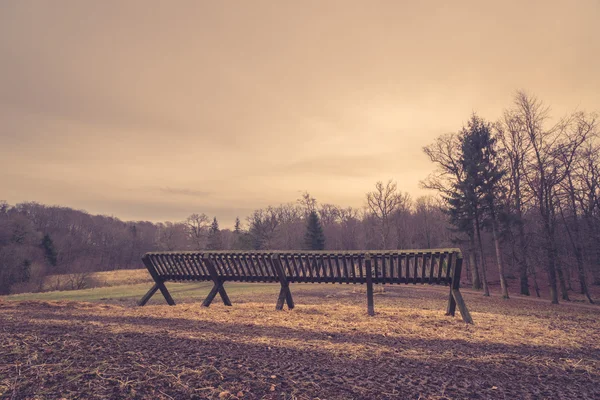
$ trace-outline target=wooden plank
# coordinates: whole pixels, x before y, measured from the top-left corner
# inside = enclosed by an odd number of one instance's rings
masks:
[[[156,256],[156,255],[149,254],[147,255],[153,264],[155,268],[156,272],[159,276],[164,276],[168,275],[167,271],[164,271],[162,267],[156,262],[153,261]]]
[[[174,272],[170,267],[169,265],[165,263],[163,259],[161,254],[157,254],[154,259],[154,261],[158,263],[162,269],[167,273],[164,275],[166,279],[172,279],[174,276]]]
[[[179,264],[181,268],[185,273],[185,279],[189,281],[192,280],[193,273],[187,264],[185,258],[183,254],[179,254],[175,257],[177,257],[177,261]]]
[[[211,290],[205,299],[202,304],[203,307],[209,307],[216,295],[222,287],[222,283],[220,281],[218,284],[214,284]]]
[[[333,254],[332,256],[334,259],[338,280],[338,281],[341,285],[343,282],[342,270],[340,266],[339,260],[339,256],[337,254]]]
[[[313,279],[314,278],[312,268],[309,257],[310,256],[304,255],[304,257],[301,256],[300,260],[306,267],[308,271],[309,277],[309,278]]]
[[[427,253],[422,253],[420,254],[421,262],[421,278],[420,283],[423,284],[425,283],[426,271],[426,267],[428,255]]]
[[[359,256],[352,256],[353,272],[353,278],[355,278],[355,264],[354,262],[356,258],[359,269],[359,272],[360,278],[364,278],[365,276],[365,274],[363,272],[363,257]]]
[[[285,272],[288,278],[294,275],[294,272],[292,268],[291,264],[289,260],[289,256],[285,254],[281,254],[283,255],[280,255],[279,259],[282,260],[282,264],[284,268],[284,272]]]
[[[418,255],[416,254],[414,254],[413,259],[413,269],[414,279],[413,284],[416,284],[419,278],[418,277]]]
[[[319,256],[313,255],[315,256],[310,256],[308,257],[312,260],[311,263],[312,268],[314,268],[315,274],[316,279],[315,282],[319,282],[320,275],[319,270],[320,268],[317,257]]]
[[[152,287],[142,298],[138,303],[139,306],[144,306],[155,293],[159,288],[158,284],[155,283]]]
[[[442,282],[442,274],[443,266],[445,258],[445,253],[440,253],[438,259],[438,272],[437,276],[436,283],[439,284]]]
[[[428,282],[430,285],[434,283],[434,267],[435,255],[431,253],[429,263],[429,273]]]
[[[173,266],[174,268],[177,272],[180,280],[186,280],[187,275],[188,275],[180,264],[178,260],[178,254],[173,254],[166,257]]]
[[[454,290],[458,290],[460,284],[459,280],[454,279],[457,272],[457,268],[461,269],[460,268],[459,263],[462,264],[462,258],[456,260],[452,268],[452,281],[450,285],[449,299],[448,301],[447,310],[446,314],[449,315],[454,316],[455,314],[456,302],[452,292]]]
[[[289,309],[294,309],[294,304],[290,289],[289,288],[289,282],[286,276],[279,257],[280,256],[274,255],[271,258],[272,265],[277,274],[281,287],[278,300],[276,306],[277,311],[283,309],[284,300],[287,304]]]
[[[474,323],[471,315],[467,308],[463,298],[460,291],[453,288],[451,292],[456,304],[458,305],[461,316],[464,322],[468,324],[472,324]]]
[[[302,272],[303,272],[298,266],[296,262],[296,255],[290,255],[289,257],[289,261],[293,268],[293,272],[292,276],[294,280],[295,280],[303,276]]]
[[[197,281],[200,275],[200,274],[195,264],[192,259],[192,254],[183,254],[182,256],[184,259],[184,261],[188,267],[188,268],[191,272],[191,276],[190,280]]]
[[[211,259],[210,256],[204,256],[203,258],[206,265],[210,273],[214,284],[213,289],[217,290],[221,297],[224,305],[228,306],[232,305],[230,300],[223,286],[223,278],[219,276]],[[210,302],[207,304],[210,305]]]
[[[408,255],[404,255],[401,257],[403,257],[405,265],[406,283],[407,285],[410,281],[410,259]]]
[[[340,257],[342,257],[342,262],[344,274],[344,278],[347,285],[348,284],[350,283],[350,276],[351,276],[350,272],[348,268],[347,261],[348,256],[345,254],[344,254]],[[352,273],[354,273],[353,267],[352,269]]]
[[[241,255],[241,256],[247,268],[250,272],[251,277],[251,281],[256,281],[257,279],[258,273],[253,263],[251,263],[251,258],[249,254],[245,253]]]
[[[163,266],[169,271],[169,279],[172,280],[179,280],[179,273],[178,273],[165,255],[162,255],[158,257],[158,258]]]
[[[238,276],[239,274],[241,280],[246,281],[248,280],[248,277],[247,272],[242,263],[240,259],[239,255],[235,254],[236,255],[231,255],[228,259],[228,263],[231,263],[234,267],[238,273]]]
[[[210,274],[202,258],[203,257],[202,254],[194,254],[193,257],[194,260],[198,266],[198,267],[202,273],[202,275],[206,277],[206,276],[210,277]]]
[[[372,269],[371,262],[371,258],[368,254],[365,258],[366,277],[367,287],[367,310],[369,316],[374,316],[374,309],[373,290]]]
[[[325,255],[321,254],[320,257],[321,261],[322,261],[328,276],[335,279],[336,277],[335,269],[334,269],[330,259],[329,255]]]
[[[453,265],[454,259],[454,255],[453,253],[449,253],[446,265],[445,284],[449,284],[451,279],[450,278],[451,270]]]
[[[246,258],[249,263],[250,263],[252,267],[255,272],[255,280],[261,280],[263,275],[262,271],[260,268],[260,266],[257,267],[254,261],[254,256],[250,253],[248,253]]]
[[[156,285],[165,299],[170,306],[175,305],[175,302],[168,291],[165,285],[163,280],[157,275],[155,268],[149,256],[145,255],[141,258],[144,264],[154,280]],[[149,294],[147,293],[144,297]]]

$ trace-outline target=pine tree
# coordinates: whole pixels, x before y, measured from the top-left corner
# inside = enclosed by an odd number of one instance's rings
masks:
[[[49,234],[45,234],[42,240],[41,246],[44,251],[45,258],[50,266],[56,267],[57,263],[57,253],[53,242]]]
[[[308,250],[323,250],[325,247],[325,238],[321,224],[317,212],[313,210],[308,215],[307,231],[305,235],[305,245]]]
[[[241,234],[241,223],[239,217],[236,217],[234,229],[234,233],[237,235]]]
[[[504,298],[509,298],[502,257],[502,252],[500,246],[498,215],[501,208],[498,201],[502,196],[501,181],[505,172],[500,166],[500,160],[495,149],[496,140],[493,136],[490,124],[473,114],[467,128],[463,130],[462,145],[462,155],[461,159],[465,173],[465,192],[468,198],[468,202],[473,205],[477,222],[487,225],[491,230],[495,247],[496,261],[499,272],[502,294]],[[476,229],[479,236],[478,225]]]
[[[209,229],[207,249],[210,250],[220,250],[222,247],[221,238],[221,234],[218,222],[216,217],[214,217],[213,221]]]

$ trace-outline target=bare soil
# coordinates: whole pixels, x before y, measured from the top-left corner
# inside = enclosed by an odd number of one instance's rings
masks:
[[[153,399],[524,399],[600,399],[600,307],[571,304],[556,305],[514,297],[508,301],[465,291],[464,296],[476,325],[465,325],[461,319],[444,316],[448,289],[423,289],[410,286],[386,287],[386,292],[375,296],[376,317],[367,317],[365,295],[350,286],[315,285],[305,286],[292,285],[292,292],[297,306],[294,310],[274,311],[274,294],[231,295],[234,307],[226,307],[216,301],[208,310],[197,303],[185,303],[172,307],[157,305],[142,308],[126,305],[56,301],[0,301],[0,397],[10,399],[112,398]]]

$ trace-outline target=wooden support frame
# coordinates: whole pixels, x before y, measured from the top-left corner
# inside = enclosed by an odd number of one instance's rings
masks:
[[[162,279],[160,279],[152,262],[149,256],[147,254],[143,256],[142,260],[147,269],[155,282],[155,284],[142,298],[138,303],[139,306],[144,306],[156,292],[158,290],[160,290],[165,299],[170,306],[175,305],[175,302],[171,296]]]
[[[456,306],[458,305],[463,321],[469,324],[473,324],[473,320],[467,308],[459,289],[460,287],[460,279],[462,268],[463,257],[459,255],[455,260],[452,272],[452,279],[450,287],[449,297],[446,315],[454,316],[455,314]]]
[[[227,294],[223,285],[224,284],[223,280],[219,278],[218,274],[214,265],[211,260],[207,257],[203,255],[203,261],[208,270],[210,275],[213,282],[213,287],[203,302],[201,306],[209,307],[218,292],[225,306],[233,306]]]
[[[341,283],[366,284],[367,304],[367,312],[369,316],[374,316],[374,284],[411,283],[450,284],[446,315],[455,316],[457,306],[465,323],[474,323],[460,291],[460,283],[463,261],[460,249],[427,249],[427,250],[330,252],[320,251],[267,251],[245,252],[238,251],[182,252],[154,252],[144,255],[142,260],[155,283],[137,304],[144,306],[159,290],[169,305],[176,305],[164,283],[174,281],[213,281],[213,286],[201,305],[209,307],[218,293],[226,306],[232,305],[224,286],[225,282],[237,281],[244,282],[279,282],[280,288],[275,309],[281,311],[286,303],[290,311],[295,306],[290,287],[290,283]],[[381,258],[381,267],[378,265]]]
[[[295,307],[289,286],[289,282],[285,273],[278,255],[271,255],[271,261],[273,266],[279,279],[281,287],[278,299],[276,305],[276,310],[283,310],[284,303],[287,303],[288,309],[292,309]]]

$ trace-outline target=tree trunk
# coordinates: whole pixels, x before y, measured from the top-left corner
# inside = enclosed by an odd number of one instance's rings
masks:
[[[472,285],[473,289],[477,290],[481,290],[481,283],[478,262],[476,252],[475,242],[474,235],[470,235],[470,245],[469,258],[469,262],[472,267],[472,274],[473,278],[472,281]]]
[[[479,224],[479,218],[476,210],[475,223],[475,229],[477,237],[479,251],[480,255],[481,267],[482,276],[483,280],[484,296],[490,296],[487,278],[486,274],[485,261],[485,257],[483,249],[483,246],[481,238],[481,234]]]
[[[520,293],[523,295],[529,296],[530,294],[528,282],[528,273],[527,250],[522,213],[521,200],[520,179],[520,175],[517,175],[515,181],[515,206],[518,223],[519,249],[521,254],[521,258],[519,263],[520,277]]]
[[[563,300],[570,301],[568,294],[568,292],[566,282],[561,263],[557,261],[556,265],[556,269],[559,279],[560,286],[562,298]]]
[[[505,275],[504,266],[502,259],[502,255],[499,241],[497,233],[497,225],[496,221],[494,217],[492,217],[492,232],[496,255],[496,259],[499,272],[502,295],[503,299],[508,299],[509,297]]]
[[[531,267],[531,272],[533,277],[534,285],[534,289],[536,293],[536,297],[540,298],[541,296],[539,286],[537,280],[537,275],[536,271],[534,267]]]

